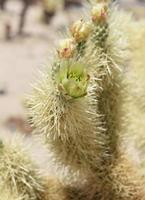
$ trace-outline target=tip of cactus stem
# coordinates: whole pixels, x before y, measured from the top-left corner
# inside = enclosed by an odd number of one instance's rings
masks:
[[[107,18],[107,4],[105,3],[98,3],[97,5],[93,6],[92,11],[91,9],[91,13],[92,21],[95,23],[101,23],[106,22]]]
[[[87,89],[90,77],[87,72],[86,67],[86,65],[78,62],[79,63],[62,62],[60,69],[58,73],[58,87],[59,89],[64,95],[69,96],[72,98],[79,98],[85,96],[87,93]]]
[[[71,26],[70,30],[73,37],[76,41],[77,42],[79,43],[87,40],[92,30],[92,26],[90,22],[86,22],[82,19],[81,19],[77,21]]]

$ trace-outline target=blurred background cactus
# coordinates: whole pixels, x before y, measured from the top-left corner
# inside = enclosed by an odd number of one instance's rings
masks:
[[[59,1],[61,0],[52,1],[54,0],[44,0],[42,1],[43,7],[43,21],[48,24],[53,16],[54,16],[56,11],[57,11],[58,7],[58,4],[59,6],[61,2]]]
[[[6,0],[1,0],[0,3],[0,7],[3,11],[5,8]]]
[[[0,172],[1,176],[0,181],[0,189],[1,193],[6,192],[8,189],[8,193],[6,194],[3,194],[1,198],[5,195],[5,199],[6,197],[8,195],[10,198],[10,193],[15,195],[16,200],[17,199],[41,199],[43,191],[43,182],[41,179],[36,167],[35,166],[31,161],[28,156],[25,152],[20,145],[21,141],[21,138],[20,141],[17,137],[11,140],[7,139],[1,141],[0,154],[1,165],[0,166]]]

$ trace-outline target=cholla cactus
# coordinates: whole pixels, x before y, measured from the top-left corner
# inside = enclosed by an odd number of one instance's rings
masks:
[[[59,47],[58,51],[58,56],[51,68],[47,69],[47,74],[43,78],[42,82],[37,84],[34,88],[33,93],[28,99],[28,106],[29,114],[35,127],[37,127],[40,132],[45,138],[46,142],[55,154],[57,161],[64,165],[71,166],[72,170],[87,171],[95,170],[96,166],[95,162],[99,162],[99,154],[102,143],[100,137],[100,141],[95,139],[98,129],[95,125],[98,121],[99,116],[95,114],[95,110],[97,102],[90,97],[87,93],[94,89],[95,85],[90,85],[89,82],[91,72],[91,68],[95,67],[98,58],[95,58],[95,54],[85,47],[83,50],[83,56],[81,56],[82,52],[78,47],[79,44],[86,41],[91,33],[90,28],[90,23],[85,23],[81,20],[71,28],[71,32],[72,36],[69,41],[69,46],[67,42],[62,45],[62,48]],[[73,49],[70,44],[73,40]]]
[[[21,141],[25,139],[17,135],[13,138],[9,135],[9,139],[2,135],[1,136],[3,138],[0,142],[0,200],[50,200],[48,199],[55,200],[69,200],[69,196],[71,196],[72,200],[75,199],[75,195],[73,191],[69,189],[58,179],[54,177],[44,177],[42,173],[40,173],[39,168],[33,164],[29,157],[29,151],[26,150],[26,144],[24,149],[24,143]]]
[[[126,157],[123,156],[118,159],[120,160],[116,160],[116,164],[109,167],[108,170],[108,175],[107,172],[104,176],[103,181],[97,182],[96,183],[95,177],[90,181],[84,190],[86,194],[86,199],[90,199],[94,200],[98,199],[111,200],[123,200],[130,199],[132,200],[137,199],[141,200],[144,199],[144,180],[140,177],[140,173],[137,173],[136,168],[133,167],[132,162],[133,161],[129,161]],[[109,184],[112,183],[111,185]]]
[[[88,89],[87,87],[89,79],[89,75],[87,71],[89,67],[94,64],[87,62],[92,60],[83,59],[83,63],[81,60],[77,61],[68,62],[64,61],[60,62],[57,70],[56,65],[52,71],[55,71],[55,77],[51,71],[44,77],[42,82],[35,87],[32,96],[29,97],[28,105],[29,107],[29,113],[32,119],[32,122],[45,137],[46,142],[48,143],[52,150],[55,154],[57,160],[66,165],[72,166],[73,169],[78,170],[88,170],[95,167],[95,162],[97,162],[99,158],[99,143],[101,144],[100,139],[98,142],[95,138],[97,131],[95,125],[97,120],[95,113],[95,107],[96,102],[93,102],[94,106],[91,106],[92,102],[87,94]]]
[[[128,86],[126,90],[126,91],[128,98],[125,103],[124,106],[125,117],[129,118],[128,119],[128,123],[126,126],[126,133],[129,138],[130,144],[131,145],[126,145],[128,150],[133,147],[137,153],[136,156],[138,159],[138,165],[139,163],[143,170],[143,175],[144,173],[144,160],[145,145],[144,141],[145,141],[144,135],[145,125],[144,121],[145,113],[145,92],[144,94],[145,86],[144,77],[145,71],[144,64],[145,60],[144,55],[145,49],[144,38],[145,30],[144,26],[145,22],[143,21],[137,23],[137,22],[133,23],[129,33],[131,46],[132,55],[131,64],[126,74],[126,81]],[[131,32],[132,32],[134,36],[133,38]]]
[[[31,161],[24,150],[19,147],[21,146],[19,146],[21,142],[18,138],[18,137],[14,140],[9,142],[7,140],[3,140],[1,143],[0,148],[0,191],[5,191],[5,195],[4,193],[0,193],[0,198],[4,198],[2,199],[5,200],[9,198],[13,200],[14,197],[14,199],[31,200],[39,200],[42,198],[43,188],[43,180],[40,175],[37,168],[35,166]],[[11,198],[10,194],[12,194]]]
[[[83,194],[82,190],[78,187],[79,188],[73,187],[70,185],[66,185],[56,179],[52,178],[51,180],[51,178],[46,181],[45,190],[45,199],[48,200],[74,200],[79,199],[81,200],[83,196]]]
[[[124,127],[124,121],[123,123],[124,114],[122,110],[124,102],[124,97],[122,92],[125,86],[123,82],[124,76],[124,67],[128,53],[127,36],[126,31],[128,27],[128,23],[130,19],[125,15],[120,12],[113,7],[106,9],[106,6],[104,10],[107,10],[108,17],[104,19],[104,14],[103,16],[103,20],[98,20],[94,26],[98,28],[99,26],[99,29],[94,28],[95,30],[92,37],[94,42],[96,47],[100,53],[100,60],[102,60],[102,65],[96,65],[95,73],[95,77],[99,86],[102,89],[96,91],[98,103],[97,113],[101,115],[102,127],[104,130],[103,134],[104,140],[104,151],[103,149],[102,154],[106,152],[105,157],[102,156],[103,164],[99,167],[104,170],[104,178],[103,183],[101,190],[102,198],[107,199],[132,199],[136,198],[141,200],[142,198],[139,193],[143,194],[144,190],[142,186],[142,181],[140,178],[140,176],[133,178],[133,171],[131,169],[132,168],[128,159],[122,159],[123,155],[122,154],[121,146],[121,141],[125,130]],[[104,33],[98,34],[100,33],[100,27],[103,23]],[[119,178],[118,172],[115,170],[116,168],[120,170],[121,178]],[[99,199],[100,195],[97,189],[97,196]],[[130,171],[126,169],[130,168]],[[128,178],[126,180],[126,174]],[[128,187],[125,187],[127,183]],[[102,10],[102,7],[99,8]],[[96,43],[94,41],[98,41]],[[123,190],[120,188],[124,188]]]
[[[123,79],[124,81],[124,68],[128,54],[128,38],[126,38],[126,32],[130,18],[111,5],[109,1],[98,2],[93,4],[90,19],[84,23],[83,20],[76,22],[71,29],[71,37],[69,41],[69,46],[67,42],[60,48],[50,71],[47,69],[46,74],[41,82],[34,87],[33,93],[28,99],[29,112],[33,124],[44,137],[46,142],[53,152],[57,161],[66,166],[68,166],[76,172],[78,171],[84,175],[85,173],[87,179],[89,175],[95,179],[94,181],[96,186],[90,198],[90,194],[88,199],[117,200],[135,200],[133,199],[143,200],[145,192],[144,187],[144,182],[137,172],[134,178],[135,170],[130,161],[124,154],[121,142],[125,129],[123,118],[124,114],[123,110],[124,98],[123,94],[124,88]],[[70,41],[73,41],[73,49],[71,45]]]

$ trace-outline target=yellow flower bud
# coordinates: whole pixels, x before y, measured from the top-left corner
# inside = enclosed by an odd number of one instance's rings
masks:
[[[73,39],[68,38],[68,39],[61,40],[59,46],[58,54],[60,58],[69,58],[73,57],[73,56],[75,52],[76,47],[75,42]]]
[[[78,43],[81,42],[86,41],[88,38],[92,30],[92,26],[91,23],[88,22],[84,22],[82,19],[76,22],[72,25],[71,30],[72,35],[74,38]]]
[[[106,21],[107,15],[107,4],[105,3],[98,3],[97,5],[93,7],[91,13],[92,17],[92,21],[95,22],[100,22],[98,23]]]

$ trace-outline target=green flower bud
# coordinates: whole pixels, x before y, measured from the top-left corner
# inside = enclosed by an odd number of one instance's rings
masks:
[[[58,78],[59,88],[62,92],[65,95],[69,96],[73,98],[77,98],[85,96],[87,93],[87,89],[89,80],[89,76],[87,72],[86,67],[84,64],[80,63],[72,63],[68,62],[64,63],[63,61],[63,66],[61,66],[58,74]]]

